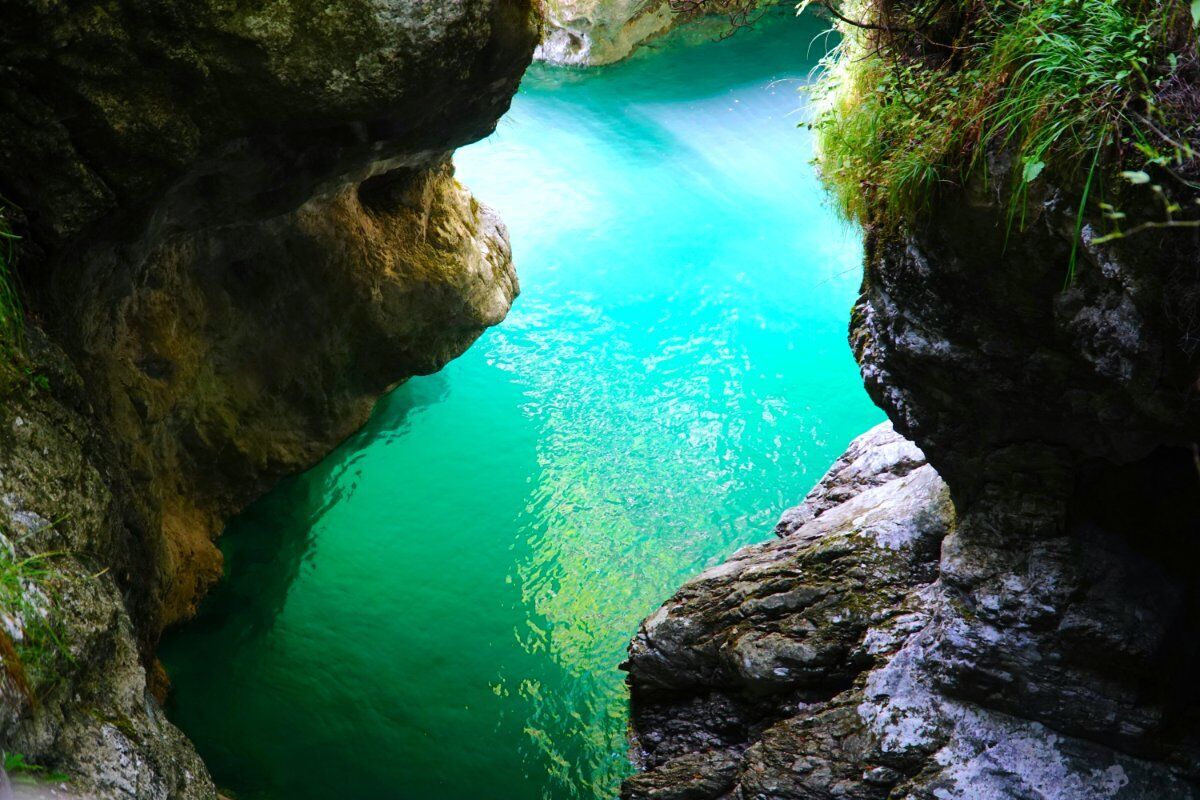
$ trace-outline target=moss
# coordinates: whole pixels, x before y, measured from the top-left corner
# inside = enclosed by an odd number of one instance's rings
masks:
[[[107,714],[93,706],[84,709],[86,713],[98,722],[105,725],[110,725],[131,741],[137,741],[140,737],[136,726],[128,717],[120,714]]]
[[[926,218],[943,192],[963,185],[971,177],[1006,180],[1012,218],[1021,223],[1030,186],[1047,174],[1063,185],[1082,187],[1082,210],[1098,166],[1114,163],[1148,145],[1156,97],[1182,62],[1181,50],[1195,54],[1188,9],[1176,0],[1023,0],[999,4],[982,0],[923,0],[907,4],[865,0],[836,6],[840,15],[869,27],[840,23],[843,40],[828,59],[815,89],[821,109],[812,125],[817,133],[819,170],[845,218],[870,226],[890,227]],[[1004,153],[999,171],[988,165],[989,154]]]

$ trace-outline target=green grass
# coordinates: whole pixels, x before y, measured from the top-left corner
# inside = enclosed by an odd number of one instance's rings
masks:
[[[1051,175],[1059,185],[1081,188],[1079,225],[1096,183],[1096,172],[1135,143],[1149,141],[1142,120],[1153,112],[1154,96],[1176,63],[1167,32],[1179,29],[1175,15],[1190,13],[1184,4],[1151,0],[924,0],[906,5],[867,0],[835,6],[843,16],[876,28],[839,24],[844,39],[826,61],[815,87],[820,109],[812,127],[817,131],[819,169],[843,216],[867,226],[893,226],[926,218],[943,190],[962,186],[973,174],[991,180],[987,157],[1000,153],[1009,156],[1010,222],[1023,223],[1030,187]]]
[[[13,234],[2,208],[0,208],[0,359],[8,361],[22,349],[24,337],[23,313],[13,268],[16,254],[16,244],[18,237]]]
[[[4,771],[11,776],[28,776],[43,781],[62,783],[71,781],[70,776],[60,771],[54,770],[29,762],[25,754],[14,752],[4,752],[3,757],[3,763]]]
[[[20,557],[10,541],[0,537],[0,653],[4,676],[32,703],[37,703],[36,688],[55,681],[57,662],[68,653],[59,633],[53,610],[54,602],[51,562],[63,554],[49,553]]]

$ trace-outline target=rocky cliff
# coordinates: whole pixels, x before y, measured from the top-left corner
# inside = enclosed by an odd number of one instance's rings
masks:
[[[363,422],[377,396],[401,380],[438,369],[505,314],[518,289],[503,225],[453,180],[452,149],[487,134],[507,107],[539,36],[539,18],[530,0],[473,2],[217,3],[26,3],[15,0],[0,4],[0,194],[21,241],[20,275],[29,316],[26,352],[6,367],[0,423],[0,530],[16,592],[7,597],[0,651],[5,670],[0,747],[74,776],[76,786],[110,798],[212,797],[214,789],[189,744],[163,719],[156,697],[164,685],[152,655],[161,629],[188,616],[221,569],[213,541],[226,519],[280,476],[309,466]]]
[[[1034,180],[1009,148],[984,143],[983,161],[956,183],[943,179],[921,215],[888,215],[867,197],[864,289],[852,316],[851,339],[868,391],[912,445],[881,429],[856,442],[801,506],[783,517],[779,541],[748,549],[693,581],[642,625],[629,660],[637,750],[646,770],[624,786],[627,798],[1043,798],[1047,800],[1183,799],[1200,796],[1200,705],[1196,697],[1198,592],[1195,546],[1200,527],[1198,306],[1200,239],[1153,198],[1166,193],[1178,209],[1195,207],[1194,163],[1186,158],[1146,165],[1143,153],[1112,146],[1094,159],[1108,186],[1105,212],[1088,194],[1087,165]],[[1195,126],[1195,40],[1182,5],[1162,2],[1155,42],[1170,42],[1176,56],[1147,67],[1157,94],[1149,101],[1177,143]],[[1117,219],[1150,220],[1135,234],[1105,239]],[[1013,191],[1025,191],[1021,224],[1012,223]],[[854,95],[848,103],[874,102],[875,95]],[[887,190],[862,182],[855,191]]]

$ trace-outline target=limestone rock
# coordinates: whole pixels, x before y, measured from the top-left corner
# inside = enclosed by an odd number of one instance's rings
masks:
[[[281,475],[307,468],[360,426],[383,390],[412,375],[434,372],[463,350],[487,327],[502,320],[518,288],[504,228],[495,215],[456,184],[447,161],[413,168],[396,168],[314,197],[294,209],[255,223],[214,225],[170,234],[89,259],[87,271],[73,279],[77,292],[70,316],[79,328],[68,340],[84,361],[96,410],[106,421],[121,463],[132,472],[133,505],[157,536],[146,604],[157,613],[156,628],[188,616],[221,567],[212,542],[226,517]]]
[[[20,590],[36,602],[0,608],[0,615],[17,648],[0,659],[0,742],[5,751],[21,753],[29,762],[68,774],[75,792],[99,800],[212,800],[216,795],[209,774],[186,738],[167,719],[149,686],[138,635],[121,592],[139,566],[138,544],[124,524],[122,504],[108,487],[103,438],[83,412],[87,401],[80,379],[67,358],[31,330],[35,374],[50,382],[44,387],[31,382],[7,387],[0,408],[0,561],[9,576],[14,562],[36,559]],[[12,678],[19,669],[27,685],[21,686]],[[43,616],[40,628],[30,616]]]
[[[304,2],[167,4],[129,0],[105,5],[0,1],[0,188],[21,214],[22,276],[47,331],[76,360],[114,450],[114,476],[148,560],[130,594],[149,644],[163,627],[187,616],[219,572],[219,555],[211,543],[226,518],[282,475],[308,467],[362,423],[379,393],[410,376],[435,371],[503,317],[518,289],[505,233],[498,219],[452,179],[451,149],[490,132],[512,97],[536,41],[539,21],[530,0],[429,3],[359,0],[334,5]]]
[[[1086,524],[1038,542],[983,538],[955,512],[947,487],[916,449],[883,425],[855,442],[785,526],[782,539],[750,547],[695,579],[645,622],[631,646],[629,663],[636,751],[645,772],[626,782],[623,798],[800,798],[1130,800],[1199,798],[1200,754],[1187,675],[1194,675],[1194,637],[1178,638],[1178,625],[1193,613],[1188,584],[1152,553],[1138,551],[1113,532]],[[969,586],[966,574],[987,577]]]
[[[561,65],[596,66],[614,63],[627,57],[640,45],[670,31],[684,19],[684,15],[672,9],[670,0],[547,0],[547,27],[544,37],[535,54],[536,59]]]
[[[630,647],[629,680],[634,706],[635,750],[644,771],[624,784],[623,799],[907,799],[1184,800],[1197,796],[1200,744],[1165,694],[1159,698],[1138,688],[1168,678],[1162,659],[1174,644],[1164,621],[1190,603],[1159,566],[1093,530],[1081,530],[1068,540],[1046,542],[1026,561],[977,545],[961,527],[946,486],[917,450],[885,424],[859,438],[789,519],[781,539],[744,549],[692,581],[644,623]],[[966,560],[990,572],[994,595],[967,597],[949,577]]]
[[[692,583],[647,622],[630,652],[634,723],[647,772],[626,784],[628,797],[649,797],[671,785],[697,787],[689,797],[929,800],[1184,800],[1200,796],[1200,700],[1194,684],[1200,669],[1200,459],[1200,242],[1193,229],[1165,224],[1162,197],[1178,208],[1196,208],[1200,167],[1192,156],[1164,170],[1130,150],[1104,151],[1094,176],[1105,201],[1148,228],[1107,243],[1095,193],[1081,211],[1087,170],[1063,158],[1033,183],[1018,181],[1020,165],[1003,144],[994,144],[962,185],[939,186],[925,212],[907,219],[867,214],[865,275],[851,323],[851,340],[867,390],[912,445],[870,437],[853,444],[803,505],[783,516],[778,541],[744,552]],[[1193,151],[1200,75],[1193,60],[1174,57],[1149,69],[1165,78],[1152,106]],[[1178,37],[1180,53],[1194,52],[1196,33],[1186,3],[1162,2],[1163,36]],[[720,784],[691,782],[673,760],[712,763]],[[954,505],[933,503],[920,478],[936,468]],[[885,521],[918,550],[888,549]],[[826,574],[819,553],[841,553],[838,572]],[[1145,168],[1148,180],[1130,185],[1117,171]],[[1012,191],[1025,190],[1014,221]],[[760,609],[767,593],[788,599]],[[867,620],[855,623],[850,597]]]

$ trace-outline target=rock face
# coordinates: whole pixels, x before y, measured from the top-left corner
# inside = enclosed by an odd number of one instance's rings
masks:
[[[948,488],[916,448],[884,424],[857,440],[801,505],[784,516],[777,541],[747,548],[695,579],[643,624],[629,651],[636,749],[645,771],[626,782],[623,798],[854,798],[1124,800],[1197,798],[1198,755],[1193,697],[1194,637],[1179,637],[1196,602],[1188,584],[1164,561],[1111,530],[1087,523],[1015,548],[1004,527],[988,538],[956,513]],[[1033,524],[1041,515],[1031,506],[1013,511]]]
[[[0,748],[73,777],[75,787],[90,797],[115,798],[210,800],[216,795],[205,768],[188,741],[166,719],[156,698],[148,691],[147,666],[126,598],[141,566],[138,538],[126,523],[124,502],[111,487],[103,437],[87,413],[87,390],[67,357],[35,333],[29,347],[38,374],[53,383],[53,392],[32,384],[8,389],[0,406],[0,563],[6,581],[16,577],[10,565],[36,558],[32,569],[20,571],[19,599],[7,590],[0,606],[1,637],[11,637],[21,659],[13,660],[5,649],[0,680]]]
[[[0,486],[4,487],[3,533],[19,559],[58,547],[70,555],[51,560],[49,585],[63,588],[58,619],[69,657],[38,673],[31,700],[9,685],[0,746],[69,773],[103,797],[210,797],[213,789],[189,745],[162,717],[153,697],[164,685],[152,658],[161,629],[188,616],[221,569],[213,540],[227,518],[281,476],[309,466],[363,422],[380,393],[408,377],[436,370],[504,316],[518,289],[505,231],[496,216],[453,180],[452,149],[489,133],[507,107],[539,37],[540,21],[531,0],[424,2],[390,0],[157,3],[30,3],[0,0],[0,189],[22,240],[20,270],[31,314],[31,380],[5,381]],[[70,520],[45,530],[42,521]]]
[[[684,15],[673,10],[669,0],[549,0],[547,7],[547,27],[544,39],[536,51],[536,58],[554,64],[581,66],[596,66],[614,63],[627,57],[640,45],[670,31],[684,19]]]
[[[1162,447],[1190,448],[1200,432],[1200,399],[1195,381],[1200,373],[1200,276],[1195,272],[1200,243],[1188,232],[1140,235],[1104,245],[1091,244],[1098,233],[1091,223],[1084,226],[1074,277],[1066,286],[1078,209],[1069,191],[1042,188],[1046,196],[1031,207],[1027,230],[1011,236],[1004,221],[1008,200],[995,186],[1009,186],[1008,175],[997,166],[991,190],[977,182],[939,210],[938,222],[893,235],[869,234],[863,294],[855,309],[851,335],[868,391],[907,436],[920,443],[963,503],[1012,490],[1066,498],[1094,471],[1147,459]],[[1137,199],[1132,190],[1113,202],[1132,211]]]

